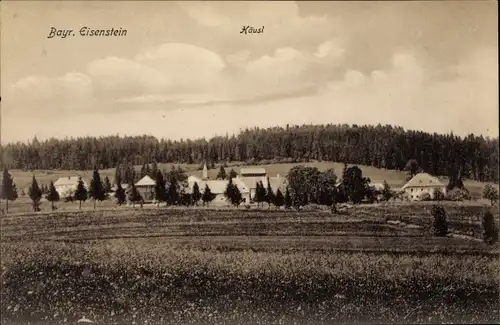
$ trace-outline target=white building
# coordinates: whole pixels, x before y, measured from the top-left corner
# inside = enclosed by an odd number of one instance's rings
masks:
[[[427,173],[419,173],[411,179],[401,188],[407,196],[409,200],[415,201],[416,200],[420,200],[422,194],[427,193],[429,194],[431,199],[434,199],[434,194],[436,190],[440,191],[444,194],[446,194],[446,185],[441,182],[438,178],[431,175]]]
[[[59,194],[60,197],[63,198],[70,196],[72,196],[76,190],[78,185],[78,183],[81,177],[79,176],[67,176],[69,177],[65,177],[59,178],[55,183],[54,181],[54,186]],[[86,189],[88,189],[88,185],[83,179],[83,183]]]

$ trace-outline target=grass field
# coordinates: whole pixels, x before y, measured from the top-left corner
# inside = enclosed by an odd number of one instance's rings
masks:
[[[483,208],[478,205],[449,203],[446,208],[451,236],[440,238],[431,235],[432,220],[428,203],[359,206],[348,208],[341,215],[323,211],[307,211],[303,212],[232,209],[175,208],[113,209],[108,210],[14,215],[2,218],[2,307],[2,324],[73,324],[84,315],[100,324],[295,324],[388,323],[497,322],[499,313],[498,258],[499,246],[487,246],[481,240],[481,230],[477,217]]]
[[[48,185],[51,180],[55,182],[58,178],[70,176],[79,175],[85,179],[90,180],[92,176],[92,171],[39,171],[29,172],[17,170],[10,171],[19,190],[23,189],[26,194],[31,183],[33,175],[36,177],[39,183]],[[380,183],[386,180],[391,187],[399,188],[405,184],[406,176],[406,172],[392,170],[380,169],[374,167],[359,165],[363,172],[363,176],[371,178],[371,182]],[[263,165],[258,166],[265,168],[269,175],[274,176],[278,174],[285,176],[291,168],[297,165],[302,165],[312,167],[316,167],[322,171],[333,168],[339,177],[343,169],[343,163],[327,162],[311,162],[302,164],[294,163],[286,163]],[[480,198],[484,187],[486,183],[469,180],[465,180],[464,184],[473,196]],[[201,176],[200,164],[175,164],[175,166],[179,166],[186,170],[187,174]],[[106,169],[100,171],[101,178],[108,177],[113,183],[114,177],[115,169]],[[227,173],[232,167],[238,174],[241,167],[245,167],[244,163],[228,163]],[[209,177],[215,179],[219,166],[208,171]],[[158,164],[159,168],[170,170],[174,164]],[[140,166],[136,166],[136,170],[140,172]],[[447,184],[447,179],[442,180]]]

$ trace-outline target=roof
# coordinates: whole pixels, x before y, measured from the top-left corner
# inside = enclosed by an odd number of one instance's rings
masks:
[[[408,187],[428,187],[445,186],[438,178],[431,175],[427,173],[420,173],[416,175],[405,184],[401,189],[403,190]]]
[[[80,176],[71,176],[67,177],[63,177],[59,178],[55,183],[54,181],[54,186],[58,187],[61,186],[75,186],[77,185],[80,178]]]
[[[266,175],[267,173],[265,169],[263,168],[241,168],[240,170],[240,174],[243,175]]]
[[[191,192],[195,182],[199,185],[200,192],[203,192],[206,185],[210,188],[211,192],[215,194],[223,194],[227,187],[229,180],[201,180],[194,176],[188,178],[188,187],[187,192]],[[233,178],[232,181],[238,188],[241,193],[249,193],[249,188],[241,180],[237,178]]]
[[[147,175],[140,180],[136,183],[135,182],[135,186],[154,186],[156,184],[154,180],[152,179]]]
[[[247,188],[251,189],[255,189],[256,187],[256,183],[258,182],[262,182],[266,189],[268,185],[267,180],[268,178],[265,176],[251,176],[249,177],[240,177],[235,179],[237,179],[243,183]],[[269,181],[271,185],[271,187],[275,192],[278,188],[282,188],[282,187],[285,183],[286,179],[282,177],[269,177]]]

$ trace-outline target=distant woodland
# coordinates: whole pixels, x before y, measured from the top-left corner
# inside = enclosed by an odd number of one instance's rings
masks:
[[[113,168],[121,164],[170,163],[183,163],[194,164],[206,162],[209,167],[213,167],[217,163],[236,161],[252,164],[280,162],[305,162],[310,160],[344,162],[350,164],[367,165],[385,169],[404,170],[409,160],[416,160],[421,170],[434,175],[453,175],[460,173],[462,177],[480,181],[498,182],[499,148],[498,137],[494,139],[471,135],[464,138],[451,134],[428,133],[419,131],[405,130],[401,127],[385,126],[329,125],[310,125],[245,129],[237,135],[175,141],[147,136],[117,136],[53,139],[42,141],[35,139],[28,143],[11,143],[1,147],[2,166],[11,169],[33,170],[37,169],[88,170],[97,167],[101,169]]]

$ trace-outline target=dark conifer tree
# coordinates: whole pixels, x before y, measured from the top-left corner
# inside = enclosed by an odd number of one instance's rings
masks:
[[[216,178],[220,180],[225,180],[227,177],[226,172],[223,166],[221,166],[218,173]]]
[[[289,189],[288,185],[286,188],[284,202],[286,208],[289,209],[292,205],[293,202]]]
[[[6,213],[8,213],[8,202],[11,201],[15,201],[18,197],[16,186],[14,182],[12,177],[8,171],[6,167],[4,169],[1,181],[0,195],[0,199],[5,199],[6,201]]]
[[[124,204],[126,201],[126,196],[124,188],[122,187],[121,180],[121,176],[117,175],[119,176],[115,179],[116,184],[116,188],[115,193],[114,195],[117,201],[117,204],[120,205]]]
[[[81,209],[81,204],[88,199],[88,192],[81,177],[80,176],[77,186],[77,188],[74,194],[74,199],[78,201],[79,201],[79,209]]]
[[[279,208],[285,204],[285,198],[282,193],[280,189],[278,189],[276,193],[276,196],[274,200],[274,205],[278,208]]]
[[[39,204],[40,206],[40,201],[42,197],[42,192],[34,175],[33,177],[31,186],[29,187],[28,194],[32,202],[33,211],[36,211],[34,212],[40,211]]]
[[[96,201],[102,201],[106,199],[106,193],[104,188],[102,184],[98,169],[96,168],[95,168],[93,173],[93,177],[91,180],[90,186],[88,194],[89,198],[93,199],[94,203],[94,210],[96,207]]]
[[[140,203],[142,209],[143,203],[142,205],[143,199],[141,195],[134,184],[132,184],[130,189],[129,192],[129,196],[128,198],[130,202],[132,202],[134,208],[136,203]]]
[[[58,202],[60,199],[59,193],[57,191],[52,181],[51,183],[50,181],[49,192],[46,197],[46,198],[50,203],[51,201],[51,210],[53,211],[55,207],[54,206],[54,202]]]
[[[162,172],[158,169],[155,176],[155,187],[154,192],[155,190],[154,196],[159,208],[160,201],[161,202],[165,202],[166,200],[166,187],[164,178]]]
[[[205,185],[205,188],[203,193],[202,198],[203,203],[207,205],[215,199],[216,195],[212,193],[208,185]]]
[[[267,187],[266,191],[265,200],[268,204],[268,208],[270,208],[270,206],[273,202],[274,204],[275,196],[275,195],[271,186],[271,184],[268,176],[267,178]]]
[[[193,186],[192,194],[192,198],[195,205],[197,205],[200,200],[202,196],[201,191],[200,193],[199,185],[195,182]]]

